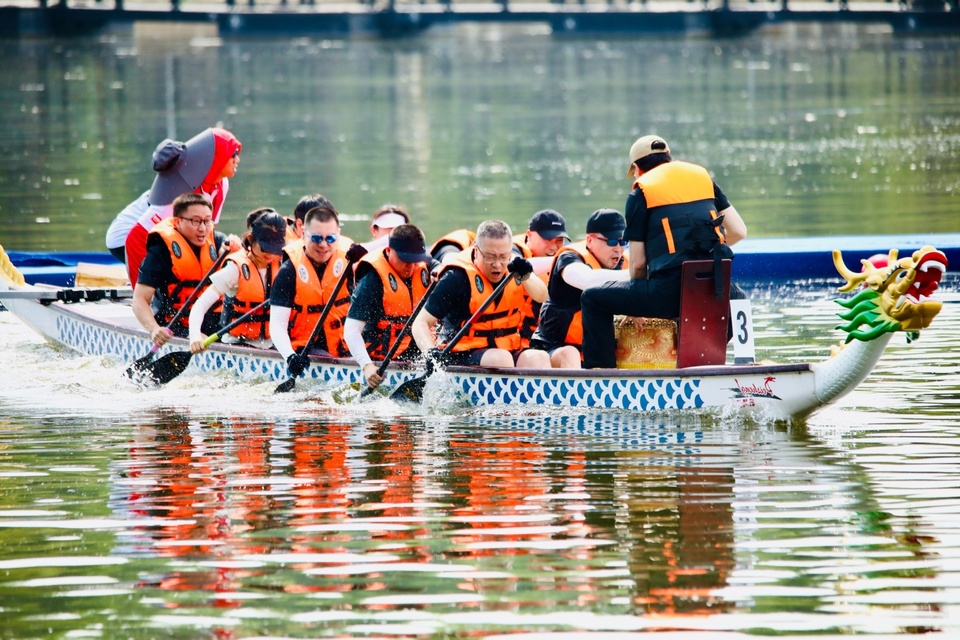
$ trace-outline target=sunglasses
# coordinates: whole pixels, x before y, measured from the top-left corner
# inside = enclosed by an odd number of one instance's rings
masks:
[[[309,237],[311,241],[315,244],[320,244],[323,242],[332,245],[338,241],[338,235],[334,234],[329,235],[311,234]]]
[[[608,247],[622,246],[626,246],[629,242],[624,238],[608,238],[601,236],[597,234],[594,234],[594,237],[600,240],[605,242]]]

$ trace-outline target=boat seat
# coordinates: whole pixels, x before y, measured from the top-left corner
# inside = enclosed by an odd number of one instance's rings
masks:
[[[728,338],[731,259],[721,260],[720,272],[722,288],[718,298],[714,278],[714,260],[687,261],[682,264],[680,314],[678,322],[677,368],[725,364]]]

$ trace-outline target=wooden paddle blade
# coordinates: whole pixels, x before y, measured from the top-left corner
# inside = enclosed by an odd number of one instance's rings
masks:
[[[427,381],[429,377],[429,373],[425,375],[402,383],[390,396],[392,400],[400,402],[408,402],[421,403],[423,399],[423,392]]]
[[[178,351],[166,354],[149,364],[143,371],[143,375],[151,378],[158,384],[165,384],[179,375],[188,366],[193,354],[187,351]]]
[[[296,378],[290,377],[275,388],[275,393],[286,393],[291,391],[294,389],[296,382]]]

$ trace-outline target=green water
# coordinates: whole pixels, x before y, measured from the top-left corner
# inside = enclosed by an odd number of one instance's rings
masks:
[[[623,179],[629,145],[636,136],[655,131],[668,139],[675,156],[707,165],[757,237],[876,233],[954,232],[960,229],[956,195],[960,185],[960,44],[956,38],[897,37],[854,29],[786,28],[740,40],[555,38],[533,27],[436,30],[419,39],[397,41],[286,39],[225,41],[163,32],[154,27],[131,34],[70,41],[26,40],[0,43],[5,68],[0,83],[0,243],[19,250],[101,250],[104,231],[116,213],[151,184],[150,153],[163,137],[187,138],[216,123],[233,130],[245,145],[240,168],[228,199],[222,230],[240,231],[245,213],[264,204],[288,213],[301,195],[321,191],[345,214],[345,233],[364,240],[370,215],[382,202],[404,202],[430,238],[495,216],[521,229],[535,211],[551,206],[565,214],[575,234],[593,209],[622,206],[630,183]]]

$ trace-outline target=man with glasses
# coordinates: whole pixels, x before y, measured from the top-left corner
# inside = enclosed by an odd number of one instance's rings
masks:
[[[302,242],[291,242],[283,249],[290,259],[283,263],[278,272],[270,294],[270,330],[274,345],[287,362],[290,377],[299,377],[309,363],[309,357],[298,353],[307,343],[342,274],[349,269],[346,286],[341,286],[315,342],[311,344],[309,350],[336,357],[345,357],[350,354],[343,339],[343,324],[348,311],[352,286],[352,268],[350,263],[362,256],[365,250],[357,244],[345,250],[341,241],[339,215],[331,203],[315,207],[307,212],[304,219]]]
[[[581,352],[583,333],[581,317],[581,295],[585,289],[609,282],[626,282],[629,278],[624,253],[627,242],[623,237],[626,227],[623,215],[613,209],[601,209],[594,212],[586,223],[586,240],[561,247],[553,261],[548,286],[549,298],[542,306],[539,319],[539,325],[530,342],[531,347],[549,352],[553,367],[576,369],[581,368]]]
[[[509,226],[503,221],[489,220],[480,224],[473,244],[446,262],[440,271],[438,284],[412,325],[412,334],[419,349],[438,365],[451,364],[506,368],[517,367],[550,368],[549,357],[545,352],[531,349],[521,350],[519,327],[524,290],[536,301],[543,302],[547,296],[547,288],[540,279],[529,277],[534,269],[529,261],[513,254],[512,234]],[[511,280],[444,358],[439,352],[489,297],[504,278]],[[435,339],[434,329],[440,321],[439,340]]]
[[[176,324],[168,327],[170,321],[215,263],[226,236],[214,231],[213,206],[205,196],[193,192],[176,197],[172,204],[172,217],[157,223],[148,234],[146,254],[139,267],[139,278],[134,289],[132,308],[141,326],[149,332],[154,343],[162,347],[172,335],[187,337],[189,314],[183,313]],[[209,336],[219,328],[220,305],[215,305],[204,316],[201,331]]]
[[[583,354],[585,368],[611,368],[616,366],[616,342],[612,316],[678,318],[681,293],[681,265],[685,260],[720,259],[733,256],[729,247],[747,236],[746,224],[704,167],[672,159],[667,143],[657,135],[646,135],[636,140],[630,150],[630,167],[626,176],[635,180],[625,206],[626,228],[624,238],[629,241],[630,281],[614,282],[585,290],[581,297],[583,329]],[[744,297],[739,289],[731,284],[731,297]]]

